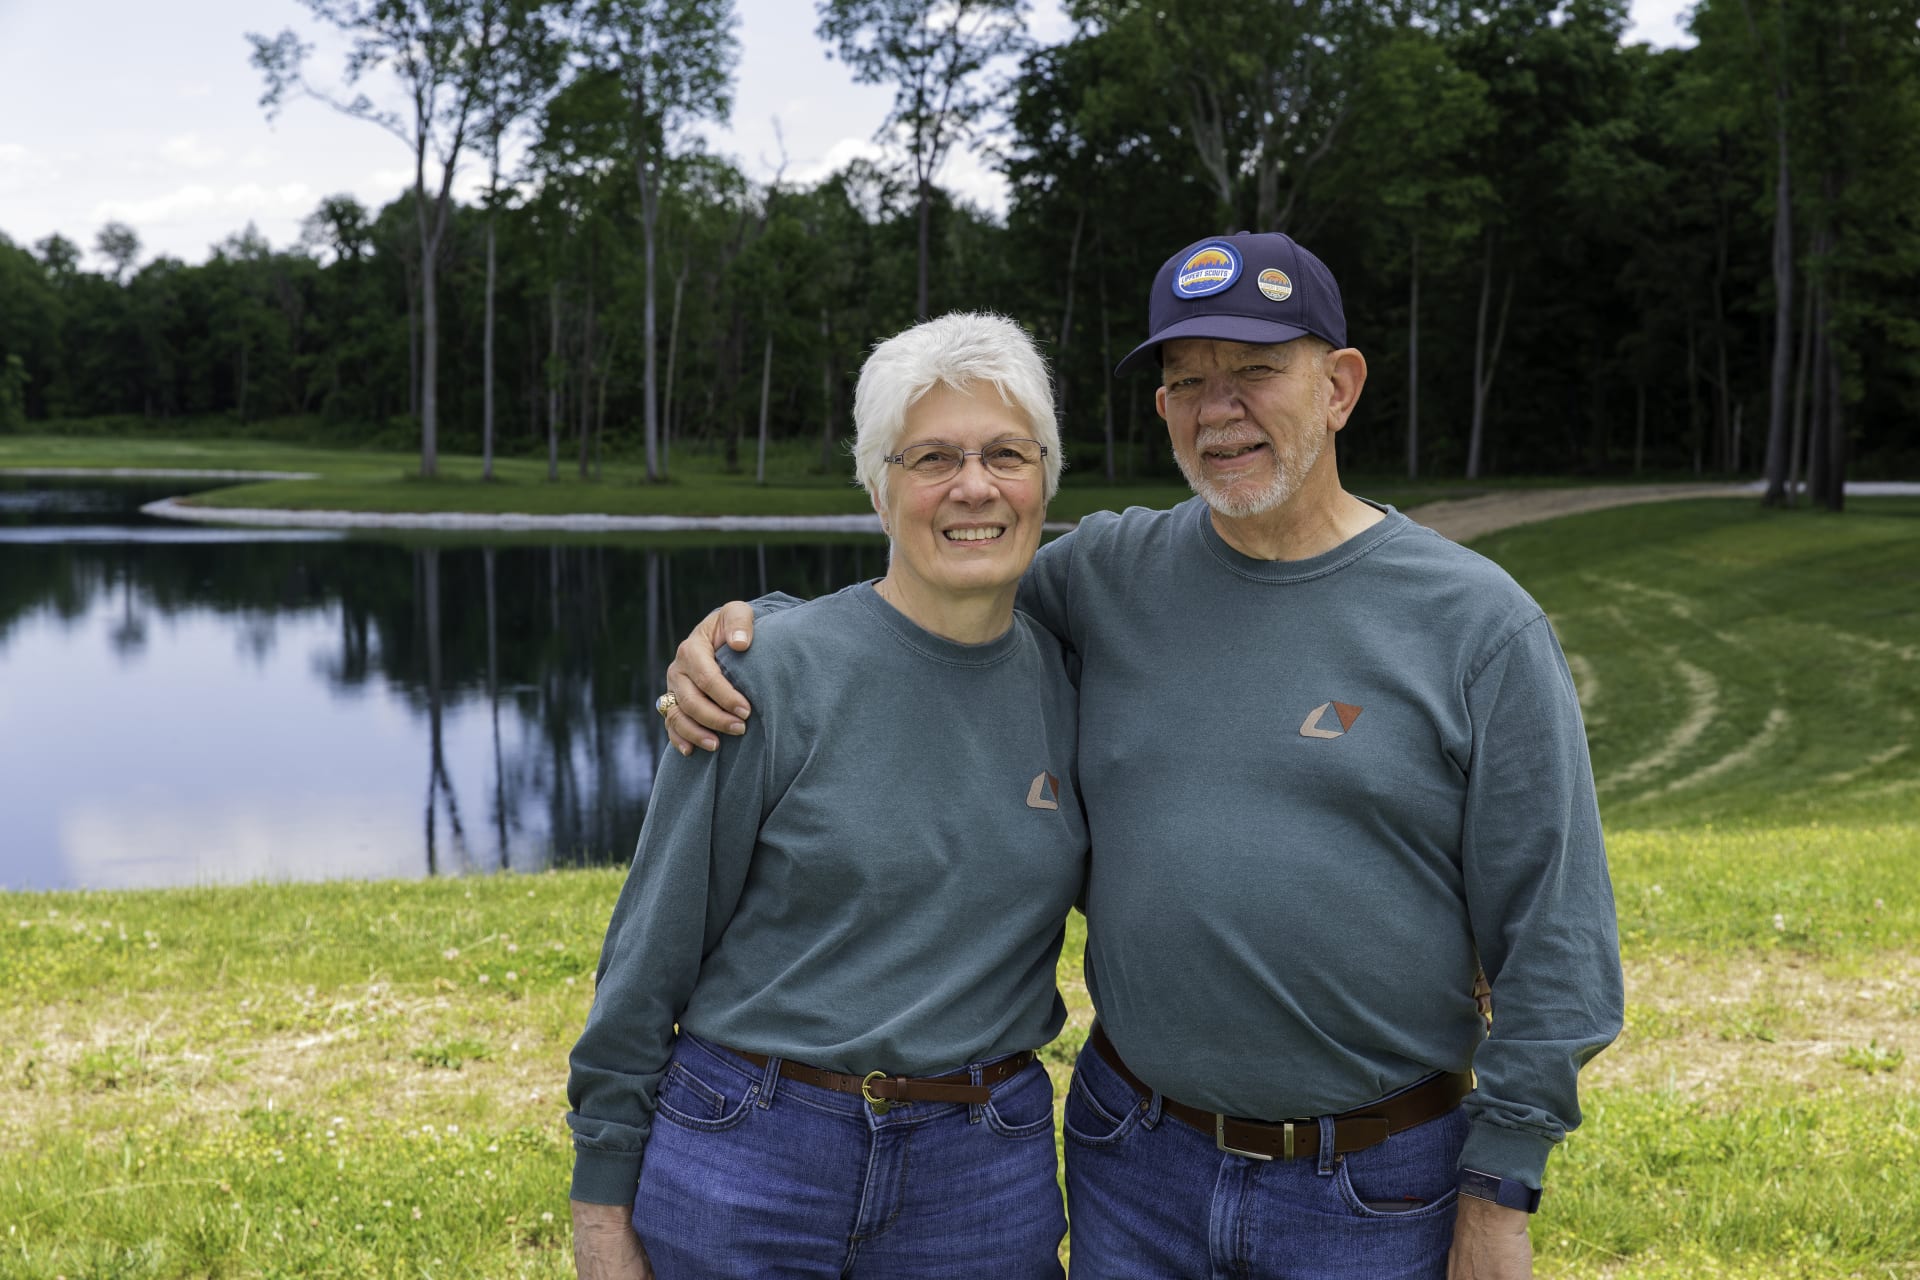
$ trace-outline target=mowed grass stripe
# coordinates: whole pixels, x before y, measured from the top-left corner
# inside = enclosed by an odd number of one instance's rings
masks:
[[[1744,502],[1686,502],[1610,510],[1495,534],[1474,545],[1506,566],[1548,610],[1578,678],[1593,692],[1586,702],[1589,738],[1609,831],[1683,824],[1910,819],[1920,808],[1920,538],[1920,499],[1871,499],[1854,502],[1847,515],[1762,511]]]

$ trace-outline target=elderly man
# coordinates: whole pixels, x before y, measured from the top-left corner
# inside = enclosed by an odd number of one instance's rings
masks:
[[[1097,1023],[1078,1061],[1064,1116],[1075,1277],[1523,1277],[1532,1274],[1528,1226],[1551,1147],[1579,1122],[1576,1072],[1618,1033],[1623,1005],[1613,905],[1577,695],[1545,614],[1499,567],[1342,488],[1333,446],[1365,387],[1366,359],[1348,344],[1340,293],[1327,267],[1284,234],[1239,235],[1198,241],[1162,266],[1149,299],[1150,336],[1119,368],[1159,365],[1155,402],[1195,498],[1170,510],[1099,513],[1039,552],[1018,603],[1061,638],[1079,669],[1080,783],[1092,839],[1086,967]],[[671,679],[674,745],[712,747],[749,712],[710,660],[717,638],[750,643],[751,613],[730,604],[683,645]],[[1475,1003],[1478,972],[1491,983],[1491,1025]]]

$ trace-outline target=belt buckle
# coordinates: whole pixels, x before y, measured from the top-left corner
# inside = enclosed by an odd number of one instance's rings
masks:
[[[885,1079],[885,1072],[878,1070],[873,1070],[861,1082],[860,1094],[876,1115],[881,1116],[888,1114],[894,1104],[889,1100],[875,1096],[871,1091],[871,1085],[877,1079]]]
[[[1269,1154],[1234,1147],[1227,1143],[1224,1130],[1227,1117],[1222,1113],[1216,1113],[1216,1147],[1222,1152],[1270,1163],[1275,1158]],[[1282,1149],[1281,1158],[1291,1160],[1295,1154],[1295,1126],[1293,1121],[1285,1121],[1279,1126],[1282,1131]]]

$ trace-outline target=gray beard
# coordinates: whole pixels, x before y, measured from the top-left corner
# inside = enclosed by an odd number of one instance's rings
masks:
[[[1306,476],[1314,467],[1325,445],[1326,433],[1320,432],[1313,435],[1303,448],[1284,452],[1275,446],[1278,465],[1271,479],[1250,492],[1240,485],[1232,491],[1222,489],[1206,477],[1201,467],[1200,456],[1204,447],[1197,438],[1192,463],[1181,451],[1175,450],[1176,462],[1190,489],[1216,513],[1229,519],[1243,519],[1268,513],[1281,507],[1297,493]]]

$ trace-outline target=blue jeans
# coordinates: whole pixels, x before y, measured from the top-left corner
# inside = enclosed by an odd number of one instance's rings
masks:
[[[1444,1280],[1455,1215],[1457,1161],[1469,1127],[1461,1108],[1358,1152],[1336,1157],[1323,1122],[1321,1158],[1263,1161],[1218,1151],[1214,1138],[1161,1111],[1159,1096],[1142,1097],[1089,1045],[1080,1052],[1064,1111],[1066,1182],[1072,1226],[1071,1264],[1074,1280],[1418,1280]]]
[[[632,1217],[659,1280],[711,1280],[716,1277],[830,1277],[851,1280],[1059,1280],[1058,1248],[1066,1227],[1056,1176],[1051,1080],[1037,1060],[995,1088],[987,1104],[900,1103],[877,1116],[862,1099],[779,1077],[777,1058],[763,1067],[683,1032],[663,1078]]]

